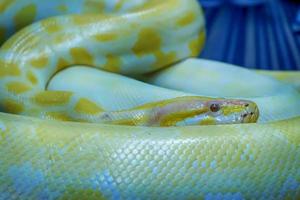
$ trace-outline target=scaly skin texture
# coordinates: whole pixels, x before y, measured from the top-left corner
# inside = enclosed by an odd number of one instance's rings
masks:
[[[52,121],[4,113],[0,113],[0,199],[285,199],[300,199],[300,125],[299,94],[294,89],[276,83],[272,81],[266,81],[273,90],[266,95],[262,93],[264,85],[256,88],[259,95],[249,99],[257,103],[261,112],[261,124],[226,125],[160,128],[140,127]],[[199,6],[195,0],[137,1],[80,0],[72,1],[0,0],[0,38],[4,41],[14,32],[24,26],[45,16],[46,11],[51,15],[59,15],[73,13],[93,13],[78,15],[67,15],[46,19],[23,29],[6,42],[0,49],[0,106],[2,111],[46,118],[50,116],[62,119],[66,116],[60,114],[61,109],[70,109],[79,108],[80,112],[91,115],[103,112],[109,106],[71,92],[45,90],[49,80],[55,73],[73,64],[83,64],[123,74],[136,74],[149,72],[166,66],[189,56],[196,56],[202,47],[204,39],[203,17]],[[157,92],[142,95],[151,98],[157,96],[164,98],[184,96],[189,94],[163,89],[150,89],[147,85],[147,91],[152,90]],[[219,73],[205,74],[213,79],[224,80]],[[180,63],[184,66],[192,66],[200,61],[192,61],[194,63]],[[255,77],[255,81],[261,83],[261,79],[245,72],[246,76]],[[197,88],[191,88],[196,94],[201,95]],[[189,84],[192,78],[187,77],[185,83]],[[241,95],[248,91],[235,91]],[[234,73],[243,78],[243,73]],[[209,89],[215,88],[210,82]],[[228,66],[224,72],[232,69]],[[243,87],[235,83],[234,87]],[[114,12],[119,14],[102,14]],[[183,91],[191,91],[183,87]]]
[[[245,125],[208,126],[173,128],[157,128],[112,126],[95,124],[88,124],[57,122],[24,117],[0,113],[0,119],[1,135],[0,150],[1,161],[0,192],[3,198],[10,197],[34,199],[52,199],[56,198],[75,199],[142,199],[202,199],[207,198],[226,199],[299,199],[300,191],[299,183],[300,179],[300,137],[299,118],[265,124]]]

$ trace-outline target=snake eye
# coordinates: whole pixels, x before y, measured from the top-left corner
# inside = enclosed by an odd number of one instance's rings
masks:
[[[210,109],[212,112],[218,112],[220,110],[220,106],[217,104],[211,104]]]

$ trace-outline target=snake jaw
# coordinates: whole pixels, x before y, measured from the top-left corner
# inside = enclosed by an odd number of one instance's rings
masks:
[[[246,110],[244,114],[241,115],[241,116],[243,123],[254,123],[258,120],[259,114],[259,110],[255,103],[252,103],[251,105],[250,103]]]
[[[209,113],[216,118],[216,124],[226,124],[247,123],[255,123],[258,119],[259,115],[259,111],[257,105],[253,102],[245,100],[224,100],[219,102],[220,109],[217,113],[213,112]]]

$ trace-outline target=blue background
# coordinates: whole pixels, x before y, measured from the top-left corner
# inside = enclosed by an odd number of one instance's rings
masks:
[[[300,18],[300,4],[295,1],[271,0],[266,1],[266,3],[254,6],[243,6],[227,2],[214,7],[208,6],[207,8],[204,1],[204,9],[206,20],[207,37],[205,46],[200,56],[202,58],[222,61],[235,64],[249,68],[283,70],[300,70],[300,31],[295,31],[295,25],[297,25],[296,17],[298,12]],[[210,0],[213,1],[218,2],[218,0]]]

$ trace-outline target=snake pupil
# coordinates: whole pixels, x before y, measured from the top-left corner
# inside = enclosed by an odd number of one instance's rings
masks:
[[[210,109],[212,112],[218,112],[220,110],[220,106],[217,104],[211,104]]]

